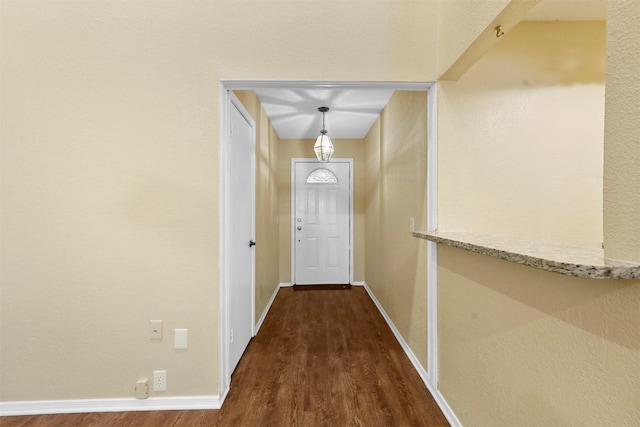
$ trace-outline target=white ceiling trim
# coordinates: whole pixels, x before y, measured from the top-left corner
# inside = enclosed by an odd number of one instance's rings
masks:
[[[351,81],[316,81],[294,80],[254,80],[232,79],[222,79],[221,82],[227,90],[253,90],[267,88],[280,88],[284,89],[299,88],[338,88],[388,89],[414,91],[426,91],[436,83],[432,82],[373,82]]]

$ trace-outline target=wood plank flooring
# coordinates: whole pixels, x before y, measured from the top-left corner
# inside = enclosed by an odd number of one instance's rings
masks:
[[[355,287],[349,290],[315,290],[296,292],[291,288],[281,288],[257,337],[253,338],[232,377],[231,388],[221,410],[167,411],[49,415],[0,418],[2,427],[61,426],[306,426],[445,426],[449,425],[377,309],[363,288]]]

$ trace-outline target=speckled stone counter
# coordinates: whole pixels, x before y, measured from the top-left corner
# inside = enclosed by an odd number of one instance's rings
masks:
[[[418,231],[411,234],[415,237],[493,257],[557,273],[578,277],[600,279],[640,279],[640,263],[633,263],[604,258],[604,250],[564,247],[526,240],[484,235],[478,235],[461,232],[430,232]]]

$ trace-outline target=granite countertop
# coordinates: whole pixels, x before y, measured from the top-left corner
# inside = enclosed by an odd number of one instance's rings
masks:
[[[454,247],[553,272],[577,277],[601,279],[640,279],[640,263],[622,261],[604,258],[604,250],[566,247],[527,240],[486,235],[480,235],[463,232],[435,232],[415,231],[411,234],[415,237]]]

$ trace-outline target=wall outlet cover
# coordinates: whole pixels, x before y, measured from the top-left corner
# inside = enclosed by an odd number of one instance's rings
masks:
[[[165,370],[156,370],[158,371],[153,371],[153,390],[156,391],[166,391],[167,389],[167,371]]]

